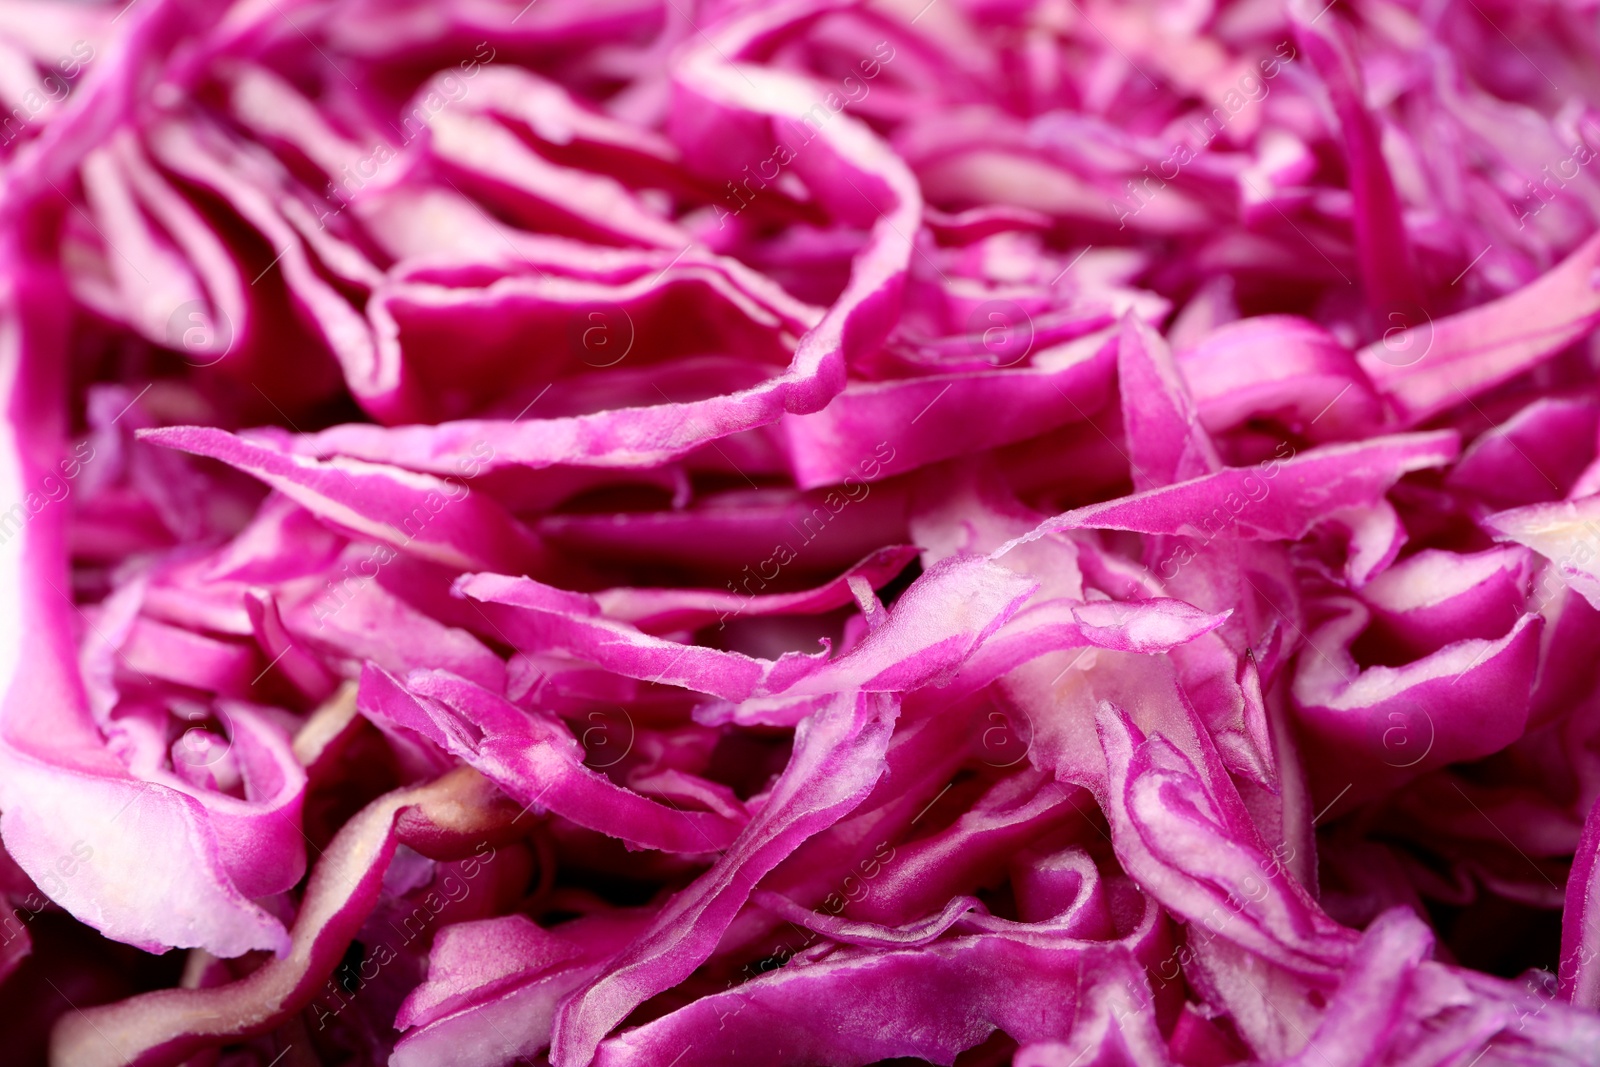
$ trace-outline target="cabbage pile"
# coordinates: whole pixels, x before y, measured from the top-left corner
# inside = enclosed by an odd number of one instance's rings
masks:
[[[1595,1063],[1600,1045],[1600,346],[1600,12],[1591,0],[142,0],[121,5],[0,2],[0,895],[0,990],[7,1061],[68,1067],[998,1065],[1025,1067],[1551,1067]]]

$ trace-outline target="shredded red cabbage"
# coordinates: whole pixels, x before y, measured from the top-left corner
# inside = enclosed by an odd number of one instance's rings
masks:
[[[0,1059],[59,1067],[840,1067],[916,1063],[981,1067],[1578,1067],[1600,1058],[1600,173],[1600,11],[1593,0],[145,0],[119,4],[0,1],[0,896]]]

